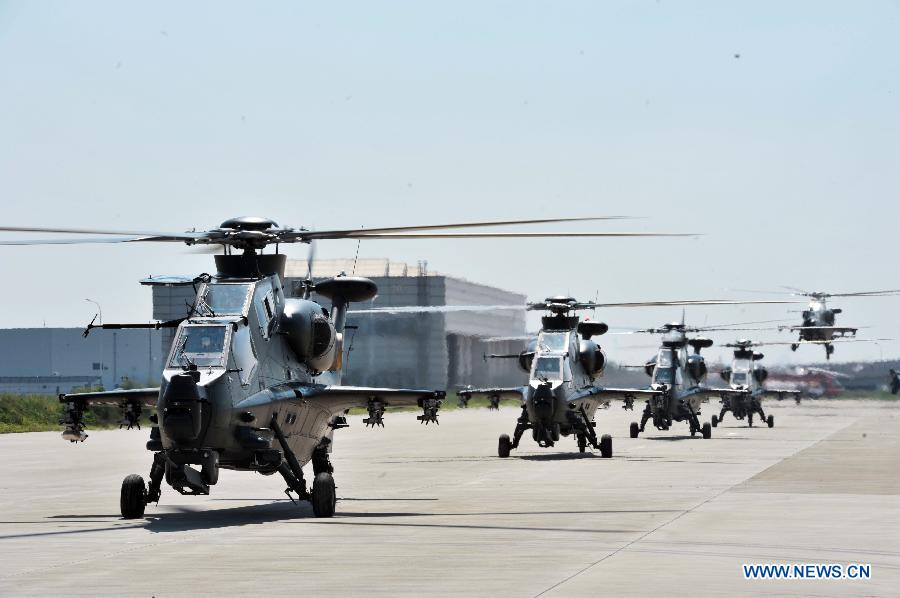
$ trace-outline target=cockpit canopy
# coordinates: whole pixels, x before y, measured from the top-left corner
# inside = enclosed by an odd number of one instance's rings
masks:
[[[670,385],[675,383],[675,372],[678,362],[678,358],[675,350],[671,348],[661,348],[658,353],[655,367],[653,370],[653,375],[652,382],[656,384],[665,384]]]
[[[198,294],[196,304],[201,315],[214,317],[227,315],[232,316],[242,316],[246,314],[253,287],[253,283],[221,283],[217,282],[205,284]]]
[[[563,364],[564,360],[562,356],[539,355],[534,358],[531,378],[552,381],[559,381],[563,380]]]
[[[182,326],[174,343],[168,366],[172,368],[180,368],[193,364],[199,367],[207,367],[220,368],[225,367],[226,353],[226,348],[230,339],[230,327],[222,322],[213,324],[187,324]]]
[[[539,335],[537,349],[542,352],[558,352],[563,353],[569,351],[569,332],[550,332],[542,331]]]

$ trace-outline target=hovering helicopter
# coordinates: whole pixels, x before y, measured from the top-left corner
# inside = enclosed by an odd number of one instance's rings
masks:
[[[754,351],[753,347],[765,344],[743,339],[722,346],[734,348],[732,365],[719,372],[721,377],[735,390],[750,390],[750,395],[726,396],[721,397],[722,407],[720,413],[711,417],[711,425],[715,428],[729,410],[737,420],[743,420],[746,416],[749,428],[753,426],[753,417],[756,413],[770,428],[774,427],[774,415],[766,416],[761,405],[762,399],[767,396],[775,396],[780,400],[793,396],[799,405],[801,392],[797,390],[785,389],[771,389],[763,386],[768,374],[767,369],[758,363],[765,355]]]
[[[890,290],[843,293],[810,292],[787,287],[794,291],[793,295],[809,297],[809,303],[807,307],[802,313],[802,324],[798,326],[780,326],[779,330],[788,330],[799,334],[798,341],[790,344],[791,350],[796,351],[801,344],[817,344],[824,345],[827,359],[834,353],[833,343],[839,340],[846,342],[855,341],[865,342],[864,339],[854,339],[859,327],[844,327],[835,325],[835,315],[842,313],[842,309],[827,307],[826,300],[833,297],[873,297],[888,296],[900,294],[900,290]]]
[[[279,244],[314,242],[323,239],[390,239],[591,236],[670,236],[665,233],[541,232],[433,232],[429,231],[501,225],[621,218],[565,218],[342,230],[312,231],[302,228],[281,228],[272,220],[256,217],[231,218],[212,230],[179,233],[36,227],[0,227],[1,232],[70,233],[79,238],[0,241],[0,245],[22,245],[145,242],[180,242],[189,245],[222,246],[223,254],[214,256],[217,273],[193,278],[163,277],[143,281],[151,285],[194,285],[197,297],[184,319],[146,324],[88,324],[86,335],[95,329],[175,328],[175,338],[165,364],[160,387],[60,395],[64,408],[63,438],[75,443],[86,439],[84,412],[93,405],[118,405],[128,426],[133,428],[145,408],[156,408],[147,448],[154,456],[147,485],[139,474],[126,476],[121,487],[120,505],[123,518],[141,518],[148,503],[159,501],[163,480],[181,494],[206,495],[217,482],[221,468],[270,474],[280,473],[288,485],[287,496],[310,501],[316,517],[330,517],[335,513],[336,497],[330,454],[334,430],[348,426],[345,415],[352,406],[367,408],[366,426],[382,426],[386,406],[416,405],[422,409],[421,423],[435,422],[445,393],[439,391],[340,386],[343,336],[349,303],[373,299],[378,289],[369,279],[341,276],[314,283],[311,279],[312,250],[302,299],[286,297],[282,285],[286,256],[278,253]],[[314,476],[311,492],[307,488],[301,466],[312,460]],[[308,299],[313,290],[332,301],[331,311]],[[275,245],[275,254],[264,254],[266,248]]]

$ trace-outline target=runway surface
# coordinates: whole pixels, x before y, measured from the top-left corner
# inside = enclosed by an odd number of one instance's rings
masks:
[[[100,595],[173,596],[200,595],[395,596],[399,595],[580,596],[696,596],[764,594],[783,596],[899,595],[900,583],[900,402],[810,401],[798,407],[789,401],[764,404],[775,416],[775,428],[747,428],[728,415],[709,440],[687,438],[685,424],[630,440],[627,424],[638,415],[615,407],[598,413],[598,430],[614,436],[614,458],[577,454],[574,440],[564,438],[555,448],[539,449],[528,437],[506,461],[495,457],[498,434],[512,431],[517,408],[444,412],[440,427],[419,425],[413,412],[387,414],[385,429],[367,429],[354,417],[350,429],[337,431],[333,459],[340,500],[335,519],[314,519],[309,505],[294,505],[284,497],[281,477],[223,471],[210,497],[184,497],[165,486],[159,506],[149,505],[145,520],[121,520],[118,489],[125,474],[149,472],[150,454],[143,447],[148,432],[93,431],[84,445],[69,445],[55,433],[0,435],[0,595]],[[812,563],[871,563],[871,580],[744,580],[743,563]]]

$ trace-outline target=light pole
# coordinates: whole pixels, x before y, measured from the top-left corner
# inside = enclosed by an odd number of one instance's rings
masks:
[[[102,334],[100,338],[99,353],[99,374],[102,387],[103,383],[103,339]],[[102,324],[102,309],[99,303],[86,297],[84,301],[92,303],[97,307],[98,312],[99,324]]]

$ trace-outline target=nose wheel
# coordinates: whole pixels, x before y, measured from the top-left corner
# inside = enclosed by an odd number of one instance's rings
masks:
[[[120,496],[120,508],[123,519],[134,519],[143,517],[147,501],[147,492],[143,478],[139,475],[135,474],[131,474],[124,479],[122,484]]]
[[[602,436],[599,444],[601,456],[603,458],[611,458],[613,454],[612,447],[612,439],[610,435],[604,434]]]
[[[505,458],[509,457],[512,446],[510,438],[507,434],[503,434],[499,437],[498,448],[498,457]]]
[[[633,438],[637,438],[640,432],[640,427],[637,422],[631,422],[630,427],[630,437]]]
[[[321,472],[315,476],[313,483],[312,492],[310,498],[315,516],[321,518],[327,518],[331,517],[335,514],[336,506],[336,489],[333,477],[329,472]]]

